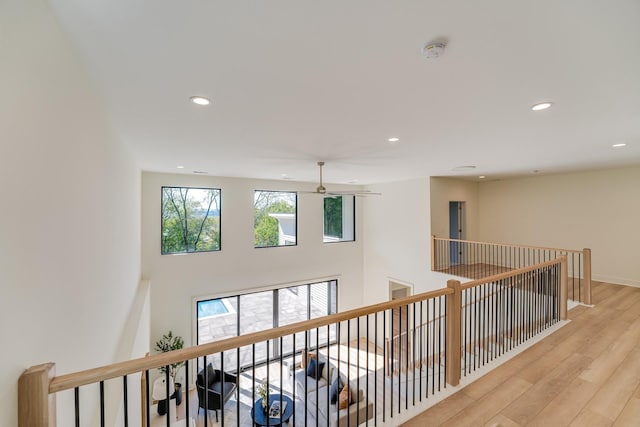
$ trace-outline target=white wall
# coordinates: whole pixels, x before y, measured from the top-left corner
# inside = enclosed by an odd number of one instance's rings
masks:
[[[465,215],[466,228],[465,233],[466,240],[476,240],[478,233],[478,183],[476,182],[458,179],[435,177],[430,178],[430,193],[431,233],[438,237],[445,238],[449,238],[449,201],[464,201],[466,210]]]
[[[356,233],[357,241],[323,244],[323,198],[315,194],[298,195],[298,223],[297,246],[254,249],[254,190],[313,190],[313,185],[284,181],[271,181],[174,174],[142,173],[142,264],[143,276],[151,281],[152,293],[152,343],[169,330],[182,336],[186,345],[194,345],[192,325],[194,319],[193,298],[210,295],[221,295],[301,281],[312,282],[316,279],[339,275],[339,310],[359,307],[362,303],[362,264],[361,233]],[[161,186],[186,186],[222,188],[222,211],[221,216],[222,250],[217,252],[171,255],[161,255],[160,240],[161,218]],[[361,215],[357,212],[357,224]]]
[[[372,185],[367,188],[383,195],[376,197],[367,197],[364,201],[364,285],[365,291],[363,305],[371,304],[389,300],[389,280],[413,285],[413,294],[446,287],[446,279],[441,275],[431,273],[430,248],[430,198],[429,177],[412,180]]]
[[[594,280],[640,286],[640,265],[638,261],[640,242],[640,167],[628,168],[487,182],[479,184],[479,240],[497,242],[526,244],[573,249],[592,248],[592,273]]]
[[[44,0],[6,0],[0,3],[0,155],[0,180],[3,185],[0,219],[0,338],[4,346],[0,368],[0,426],[17,426],[17,381],[24,368],[46,362],[56,362],[59,374],[110,363],[133,355],[140,350],[135,338],[123,341],[121,337],[132,335],[126,328],[137,293],[140,274],[140,174],[130,155],[112,135],[90,79]],[[67,417],[74,406],[60,406],[58,425],[72,425]]]

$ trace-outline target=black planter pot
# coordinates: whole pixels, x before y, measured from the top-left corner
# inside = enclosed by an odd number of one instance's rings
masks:
[[[173,394],[171,395],[171,399],[175,398],[176,400],[176,405],[179,406],[182,402],[182,392],[181,383],[175,383],[175,390]]]
[[[174,393],[170,397],[170,399],[176,399],[176,407],[182,403],[182,389],[180,383],[176,383]],[[167,411],[166,406],[167,401],[166,399],[158,401],[158,415],[165,415]]]

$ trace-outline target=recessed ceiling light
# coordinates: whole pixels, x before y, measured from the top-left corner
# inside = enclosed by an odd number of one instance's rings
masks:
[[[389,140],[387,141],[394,143],[394,142],[398,142],[399,140],[399,138],[397,137],[392,137],[387,139]]]
[[[539,103],[532,106],[531,109],[534,111],[539,111],[547,109],[553,105],[553,103],[551,102],[542,102],[544,103]]]
[[[487,178],[483,175],[480,175],[479,178],[480,179],[484,179]]]
[[[290,176],[286,174],[281,174],[282,178],[282,179],[287,180],[291,180],[294,179]]]
[[[626,145],[626,143],[616,143],[618,144],[613,144],[612,147],[615,148],[625,147]]]
[[[192,103],[202,106],[206,106],[210,104],[210,100],[204,97],[198,96],[192,96],[190,99]]]
[[[184,166],[183,165],[179,165],[178,164],[177,169],[184,169]]]

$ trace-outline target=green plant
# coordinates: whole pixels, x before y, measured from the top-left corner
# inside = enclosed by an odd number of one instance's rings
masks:
[[[184,346],[184,340],[178,335],[174,336],[171,330],[166,334],[164,334],[160,340],[156,341],[155,346],[156,350],[160,352],[167,352],[182,349]],[[166,375],[167,368],[169,368],[169,374],[173,379],[175,385],[178,369],[184,365],[184,362],[179,362],[167,366],[159,367],[160,372]]]
[[[266,409],[267,403],[268,405],[267,399],[269,387],[265,380],[263,378],[263,380],[258,386],[256,391],[258,395],[258,396],[262,398],[262,405],[263,409]]]

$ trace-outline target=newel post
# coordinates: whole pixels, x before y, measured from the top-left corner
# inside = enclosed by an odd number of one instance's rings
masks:
[[[18,427],[56,427],[56,403],[55,394],[49,394],[49,385],[51,381],[55,376],[55,363],[48,363],[31,367],[24,371],[18,381]]]
[[[558,258],[560,258],[561,265],[560,298],[560,320],[567,320],[568,290],[568,264],[566,255],[562,255]]]
[[[447,296],[446,303],[447,316],[446,317],[447,326],[446,335],[446,373],[447,383],[455,387],[459,384],[461,373],[461,310],[462,306],[461,289],[461,283],[457,280],[447,280],[447,287],[453,289],[454,293]]]
[[[590,305],[592,304],[591,285],[591,249],[587,248],[583,248],[583,287],[582,291],[583,299],[582,303]]]
[[[432,271],[436,271],[436,260],[437,252],[436,241],[436,237],[435,235],[431,235],[431,269]]]

